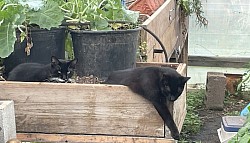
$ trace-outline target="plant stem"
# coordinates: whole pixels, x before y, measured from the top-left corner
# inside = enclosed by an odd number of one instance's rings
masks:
[[[6,4],[6,6],[5,4],[1,10],[2,11],[8,7],[9,6],[16,6],[20,4]]]

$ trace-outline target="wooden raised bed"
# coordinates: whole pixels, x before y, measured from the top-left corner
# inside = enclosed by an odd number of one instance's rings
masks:
[[[188,34],[188,17],[185,17],[181,16],[181,12],[180,7],[177,3],[176,0],[166,0],[162,6],[157,9],[152,15],[148,17],[146,21],[144,21],[142,25],[153,32],[161,41],[165,47],[169,61],[187,63]],[[166,62],[164,54],[161,47],[154,37],[147,32],[143,30],[141,32],[141,43],[146,41],[147,45],[148,62]]]
[[[54,83],[14,82],[1,81],[0,84],[0,100],[14,100],[15,106],[17,138],[23,141],[54,142],[129,142],[158,143],[162,142],[166,143],[175,141],[171,137],[168,130],[163,121],[151,103],[131,91],[126,86],[118,85],[86,84]],[[186,113],[186,89],[175,103],[170,107],[179,130],[181,129]],[[183,75],[186,75],[186,64],[137,63],[137,66],[169,66],[174,68]]]

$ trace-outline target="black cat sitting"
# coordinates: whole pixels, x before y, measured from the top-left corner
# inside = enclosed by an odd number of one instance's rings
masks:
[[[71,76],[72,76],[75,69],[76,63],[77,63],[77,59],[71,60],[66,60],[58,59],[54,56],[52,56],[51,59],[51,63],[46,65],[37,63],[23,63],[17,66],[10,72],[8,77],[7,80],[10,81],[15,81],[34,82],[52,81],[56,80],[59,82],[67,82]]]
[[[151,102],[154,106],[170,130],[173,138],[179,140],[179,132],[170,112],[166,104],[166,101],[170,101],[172,102],[176,100],[180,96],[183,91],[185,84],[191,77],[184,77],[180,75],[177,71],[171,68],[165,67],[141,67],[139,68],[131,69],[116,71],[112,73],[104,83],[107,84],[119,84],[127,86],[134,92],[142,96]]]

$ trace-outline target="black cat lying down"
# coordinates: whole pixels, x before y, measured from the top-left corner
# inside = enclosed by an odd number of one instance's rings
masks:
[[[177,71],[171,68],[165,67],[141,67],[139,68],[122,70],[113,72],[103,84],[118,84],[127,86],[134,92],[142,96],[151,102],[154,106],[170,130],[173,138],[179,140],[179,132],[176,125],[166,104],[166,101],[170,101],[172,102],[176,100],[181,94],[184,88],[185,84],[191,77],[184,77],[180,75]]]
[[[77,59],[71,60],[68,61],[68,60],[57,59],[56,57],[52,56],[51,59],[51,63],[46,65],[37,63],[24,63],[17,66],[10,72],[8,77],[7,80],[10,81],[15,81],[34,82],[52,81],[63,82],[67,82],[71,76],[72,76],[75,69],[76,63],[77,63]]]

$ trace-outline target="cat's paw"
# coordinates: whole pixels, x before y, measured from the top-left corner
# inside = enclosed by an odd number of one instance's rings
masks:
[[[73,79],[69,78],[66,82],[67,83],[76,83],[75,79]]]
[[[179,140],[180,138],[180,134],[179,133],[176,133],[172,134],[172,136],[175,140]]]
[[[57,77],[52,77],[47,80],[50,82],[61,83],[65,83],[65,80],[62,79]]]

